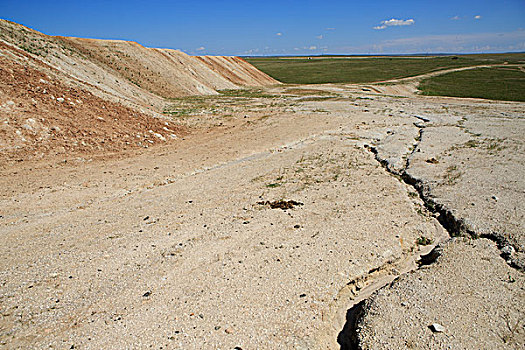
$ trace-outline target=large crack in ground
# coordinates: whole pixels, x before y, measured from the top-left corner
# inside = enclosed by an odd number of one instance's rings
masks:
[[[409,175],[406,171],[409,165],[410,157],[417,149],[422,138],[423,128],[419,126],[419,133],[415,141],[414,147],[407,157],[405,166],[401,171],[397,171],[390,166],[387,160],[381,158],[376,148],[372,146],[366,145],[364,147],[374,154],[375,159],[379,162],[388,173],[401,179],[416,190],[428,211],[434,215],[445,232],[447,232],[446,237],[442,237],[438,240],[425,251],[406,257],[405,260],[412,260],[416,264],[402,270],[391,278],[372,282],[378,278],[378,273],[385,270],[385,266],[371,271],[366,276],[348,283],[348,288],[352,288],[354,296],[353,302],[347,311],[346,316],[346,322],[337,337],[337,341],[340,346],[341,350],[349,350],[360,349],[356,329],[356,325],[358,321],[362,316],[364,312],[364,303],[375,291],[391,283],[400,276],[416,269],[424,265],[432,264],[440,255],[439,243],[441,243],[460,232],[465,226],[463,222],[455,219],[450,210],[434,202],[428,195],[430,189],[425,189],[423,182]],[[369,284],[367,288],[363,290],[358,289],[358,283],[368,282]]]
[[[501,257],[505,259],[511,267],[521,270],[525,269],[519,262],[511,257],[511,253],[518,249],[502,235],[496,232],[481,234],[472,229],[470,225],[462,218],[455,216],[452,210],[443,204],[436,201],[431,194],[432,189],[425,185],[424,181],[413,176],[407,171],[410,165],[411,156],[417,151],[422,139],[424,132],[424,126],[414,124],[419,130],[419,134],[415,141],[414,148],[407,157],[404,168],[398,171],[391,167],[388,161],[380,157],[378,150],[372,146],[364,146],[374,154],[375,158],[389,173],[399,177],[407,184],[414,188],[423,202],[427,210],[432,213],[451,237],[465,236],[473,238],[486,238],[496,243],[501,252]]]
[[[511,257],[511,253],[515,248],[507,239],[497,233],[487,234],[480,234],[476,232],[461,218],[456,217],[451,209],[435,200],[431,194],[431,188],[421,179],[416,178],[408,172],[412,155],[417,152],[423,137],[425,126],[415,123],[413,124],[419,129],[419,133],[415,140],[414,147],[408,155],[404,166],[400,171],[393,168],[388,160],[381,157],[376,147],[364,144],[365,148],[374,154],[375,160],[379,162],[388,173],[399,178],[416,190],[425,207],[438,221],[444,230],[448,233],[447,238],[435,243],[431,248],[430,252],[406,258],[412,258],[418,264],[413,268],[404,270],[389,280],[383,280],[383,283],[373,282],[377,277],[378,271],[383,271],[385,267],[373,270],[366,276],[354,281],[349,282],[348,286],[352,288],[354,300],[346,314],[346,322],[336,339],[342,350],[352,350],[361,349],[359,342],[357,330],[357,323],[363,316],[365,312],[365,302],[375,291],[392,283],[402,275],[426,265],[432,265],[443,252],[441,244],[453,237],[464,236],[475,239],[480,238],[485,238],[495,242],[501,253],[500,255],[510,266],[519,270],[523,270],[523,266],[519,265]],[[364,290],[360,291],[357,284],[363,281],[369,282],[369,286]],[[424,123],[430,120],[422,119]],[[512,247],[510,251],[507,247]]]

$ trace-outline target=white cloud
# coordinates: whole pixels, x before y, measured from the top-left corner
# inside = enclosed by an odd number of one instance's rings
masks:
[[[331,28],[326,28],[326,30],[334,30],[337,28],[329,27]]]
[[[480,15],[476,15],[475,17],[474,15],[474,19],[478,20],[482,18],[481,17]]]
[[[283,33],[280,32],[276,33],[276,36],[282,36],[282,34]]]
[[[205,50],[205,47],[203,46],[200,47],[195,50],[197,51],[201,51]]]
[[[407,26],[412,25],[416,22],[415,21],[414,19],[410,19],[404,20],[397,19],[391,18],[393,19],[381,21],[381,25],[373,27],[373,29],[378,30],[386,29],[387,27],[394,26]]]
[[[320,36],[316,36],[317,39],[323,39],[323,35],[318,35]]]
[[[307,49],[312,50],[317,50],[317,46],[311,46]]]
[[[452,20],[459,20],[460,18],[460,17],[456,15],[457,16],[455,16],[449,19]]]

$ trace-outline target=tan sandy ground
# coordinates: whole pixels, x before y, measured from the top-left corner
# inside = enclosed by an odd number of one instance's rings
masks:
[[[428,182],[436,203],[443,203],[481,227],[509,227],[503,215],[514,215],[516,228],[507,237],[515,249],[522,250],[523,206],[513,206],[523,195],[523,104],[460,99],[383,96],[362,91],[360,87],[323,85],[290,92],[287,87],[269,88],[265,91],[282,97],[239,99],[236,106],[215,101],[220,112],[181,117],[177,122],[189,125],[190,134],[166,145],[117,156],[63,161],[65,157],[10,163],[0,170],[1,244],[0,340],[6,348],[180,348],[213,349],[338,348],[337,338],[344,325],[347,311],[360,297],[360,291],[379,280],[391,280],[408,267],[421,248],[417,239],[427,238],[435,244],[447,235],[425,206],[415,190],[385,169],[370,149],[375,149],[379,158]],[[463,147],[467,129],[483,142],[498,138],[510,146],[499,149],[492,159],[485,155],[498,147]],[[260,201],[294,200],[303,203],[289,210],[272,209]],[[506,173],[509,178],[493,186],[479,172]],[[512,291],[500,290],[501,301],[524,287],[520,271]],[[489,255],[515,276],[517,271],[504,262],[494,247]],[[487,213],[477,218],[470,201]],[[490,194],[498,199],[496,204],[485,198]],[[485,278],[501,279],[497,272]],[[431,138],[437,132],[448,136]],[[501,308],[514,307],[502,301]],[[434,157],[439,163],[425,161]],[[472,185],[471,176],[479,176]]]

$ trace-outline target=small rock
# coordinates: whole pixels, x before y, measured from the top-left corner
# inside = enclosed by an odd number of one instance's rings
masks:
[[[505,245],[501,250],[501,251],[504,256],[508,256],[512,255],[513,252],[514,254],[515,248],[510,245]]]
[[[498,197],[494,195],[491,197],[491,198],[496,201],[498,201]]]
[[[445,328],[441,325],[437,323],[434,323],[429,326],[432,332],[436,333],[440,333],[445,331]]]
[[[226,330],[225,328],[225,332],[228,334],[233,334],[234,332],[235,331],[231,328],[227,328]]]
[[[56,99],[58,102],[64,102],[65,99],[61,97],[60,97]]]
[[[148,291],[144,293],[143,296],[144,297],[148,297],[152,294],[151,291]]]
[[[294,226],[295,229],[299,229],[301,226],[297,224],[295,225]]]
[[[306,294],[302,293],[304,294],[299,295],[300,298],[306,297]]]

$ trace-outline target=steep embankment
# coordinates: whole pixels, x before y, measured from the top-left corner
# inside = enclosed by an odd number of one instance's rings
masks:
[[[88,155],[118,151],[147,146],[173,138],[182,132],[182,128],[170,120],[152,117],[115,102],[103,99],[80,87],[66,84],[61,81],[63,74],[42,62],[34,59],[26,52],[0,42],[0,162],[7,160],[15,160],[20,161],[52,155]]]
[[[209,65],[199,57],[192,57],[180,51],[167,49],[156,49],[146,48],[134,42],[115,40],[107,41],[73,38],[61,38],[66,42],[101,67],[125,78],[134,84],[154,94],[167,98],[172,98],[190,95],[205,95],[216,94],[217,89],[234,89],[244,86],[259,86],[276,83],[276,81],[267,76],[242,60],[231,57],[214,57],[209,59],[215,64]]]
[[[238,85],[258,86],[259,85],[269,85],[276,84],[277,81],[245,61],[241,58],[237,57],[213,56],[200,56],[195,58],[206,64],[211,69],[219,74],[231,82]]]
[[[174,138],[183,131],[158,114],[164,110],[165,99],[193,95],[217,94],[218,89],[236,89],[245,86],[259,86],[279,83],[240,59],[232,57],[205,58],[189,56],[176,50],[146,48],[135,42],[116,40],[98,40],[49,36],[15,23],[0,19],[0,113],[1,153],[0,160],[24,159],[53,154],[74,154],[98,152],[113,152],[134,147],[144,147]]]

